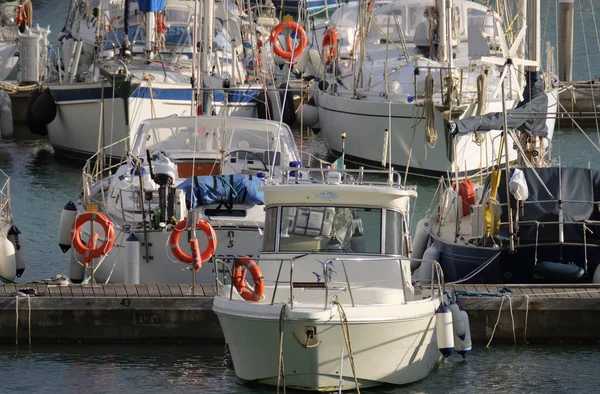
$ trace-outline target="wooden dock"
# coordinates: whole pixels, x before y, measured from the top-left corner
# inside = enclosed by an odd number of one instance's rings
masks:
[[[21,343],[38,342],[153,342],[200,341],[222,342],[223,338],[217,317],[212,311],[212,299],[215,294],[215,285],[195,285],[195,295],[190,285],[135,285],[111,284],[94,286],[86,285],[52,286],[37,284],[18,285],[10,284],[0,286],[0,343]],[[10,296],[19,289],[34,289],[37,295],[28,297]]]
[[[600,341],[600,332],[598,328],[600,321],[600,285],[589,284],[573,285],[456,285],[448,287],[458,292],[460,302],[469,315],[472,338],[475,343],[486,343],[492,338],[493,343],[524,343],[530,342],[543,343],[578,342],[595,343]],[[502,289],[511,291],[502,293]]]
[[[130,285],[126,284],[51,286],[40,284],[0,284],[0,343],[89,342],[223,342],[223,337],[217,317],[212,311],[212,299],[215,294],[215,285],[196,285],[193,291],[190,285]],[[455,285],[447,288],[458,292],[460,302],[469,315],[473,342],[478,346],[485,345],[491,338],[493,343],[520,343],[579,342],[594,343],[600,341],[600,284],[539,286],[535,285]],[[27,297],[16,297],[11,294],[24,289],[32,289],[37,294]]]

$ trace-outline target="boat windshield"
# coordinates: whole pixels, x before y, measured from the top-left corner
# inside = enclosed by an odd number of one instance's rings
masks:
[[[381,235],[382,209],[344,207],[295,206],[297,207],[282,207],[281,218],[279,252],[312,252],[325,251],[351,253],[361,253],[378,254],[382,253],[382,239]]]
[[[273,123],[262,121],[258,122],[249,119],[239,120],[230,119],[224,120],[217,117],[206,117],[194,118],[174,117],[146,121],[140,126],[140,130],[136,136],[132,152],[136,156],[144,156],[147,149],[151,153],[165,152],[172,158],[189,158],[201,156],[219,155],[225,152],[243,151],[254,157],[258,154],[264,160],[276,152],[286,160],[296,160],[297,154],[289,129]]]

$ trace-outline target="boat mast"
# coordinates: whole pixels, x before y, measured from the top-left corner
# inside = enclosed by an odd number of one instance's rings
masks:
[[[527,13],[528,27],[529,31],[528,38],[528,58],[538,63],[536,66],[528,66],[527,69],[529,74],[539,72],[540,68],[541,52],[541,35],[540,12],[540,0],[531,0],[527,1],[528,8]]]
[[[438,50],[437,57],[438,55],[438,61],[442,63],[446,63],[448,59],[447,58],[447,53],[446,46],[448,42],[447,31],[446,0],[436,0],[436,7],[438,11]]]
[[[203,16],[202,47],[202,56],[201,58],[202,62],[201,66],[203,75],[199,80],[203,81],[203,76],[209,69],[208,65],[210,56],[213,50],[214,20],[214,0],[208,0],[203,3]],[[212,112],[212,107],[210,97],[210,92],[203,90],[203,98],[202,106],[204,114],[210,115]],[[235,57],[235,50],[231,55]],[[200,88],[205,89],[204,84]],[[232,59],[232,66],[234,63],[233,57]]]
[[[153,60],[154,56],[153,44],[155,40],[155,31],[156,23],[155,12],[148,12],[145,14],[146,18],[146,38],[145,49],[148,60]]]
[[[526,28],[527,29],[531,28],[527,24],[527,6],[528,0],[518,0],[517,19],[517,26],[519,30]],[[519,86],[524,87],[525,85],[525,79],[524,68],[521,64],[517,66],[518,72],[518,76]],[[525,58],[525,51],[526,41],[522,40],[517,51],[517,57],[521,58],[521,59]]]

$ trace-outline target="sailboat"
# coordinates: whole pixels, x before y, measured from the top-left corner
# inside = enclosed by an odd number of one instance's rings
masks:
[[[531,86],[524,93],[531,92],[529,104],[503,114],[492,114],[460,120],[453,128],[458,133],[484,132],[503,123],[505,149],[514,144],[519,152],[519,162],[500,171],[501,151],[496,167],[485,181],[478,184],[459,176],[454,177],[451,184],[444,183],[439,198],[439,210],[434,214],[421,220],[417,227],[418,247],[413,250],[413,258],[425,254],[440,261],[445,277],[452,282],[483,283],[600,283],[600,241],[595,230],[599,223],[598,203],[600,196],[600,172],[589,168],[571,168],[550,162],[538,135],[544,132],[547,106],[541,80],[535,72],[527,74]]]
[[[540,62],[539,44],[529,44],[529,61],[519,56],[527,33],[532,37],[538,34],[539,1],[527,2],[529,10],[525,15],[519,13],[518,30],[510,46],[500,16],[491,8],[468,0],[442,1],[407,1],[349,4],[334,13],[328,26],[314,31],[323,31],[323,37],[311,51],[311,61],[319,79],[313,91],[319,114],[319,128],[328,149],[338,155],[341,151],[339,131],[347,132],[346,149],[347,160],[374,166],[380,166],[387,144],[391,145],[393,166],[413,175],[436,177],[458,169],[470,176],[493,167],[500,142],[501,130],[491,131],[484,136],[452,138],[448,127],[449,121],[491,112],[501,112],[503,103],[512,108],[520,102],[523,89],[520,69]],[[556,113],[557,92],[554,86],[548,85],[548,113]],[[552,138],[554,118],[548,120],[548,139]],[[510,150],[510,161],[517,159],[516,151]],[[505,98],[499,97],[502,85],[506,90]]]
[[[263,194],[258,187],[268,179],[280,179],[283,175],[282,169],[301,160],[289,127],[273,121],[207,115],[203,116],[154,118],[143,121],[135,135],[132,148],[125,160],[117,165],[106,168],[102,167],[104,161],[93,157],[87,161],[83,174],[83,190],[80,198],[66,204],[61,217],[59,244],[64,253],[71,252],[70,279],[75,283],[90,280],[100,283],[212,283],[217,273],[213,264],[207,262],[213,254],[226,255],[257,255],[260,249],[260,239],[265,220]],[[192,238],[197,247],[190,246]],[[197,250],[198,256],[191,258]]]
[[[202,13],[198,1],[127,1],[124,7],[115,6],[107,1],[102,1],[98,6],[99,16],[91,23],[85,23],[86,14],[74,3],[67,21],[68,33],[63,34],[60,48],[65,71],[57,81],[48,84],[48,90],[39,100],[47,104],[39,106],[56,111],[56,116],[46,126],[50,142],[57,153],[64,156],[86,159],[105,146],[113,145],[107,157],[120,162],[131,146],[129,139],[146,118],[206,114],[258,117],[257,98],[265,85],[248,79],[245,66],[240,59],[243,53],[242,23],[236,6],[232,3],[211,1],[203,2]],[[211,102],[204,108],[201,102]]]

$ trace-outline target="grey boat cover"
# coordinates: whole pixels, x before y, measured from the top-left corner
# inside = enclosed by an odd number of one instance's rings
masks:
[[[520,168],[524,173],[529,192],[529,196],[525,203],[523,214],[519,216],[519,222],[532,221],[542,222],[539,227],[534,224],[520,224],[519,234],[522,242],[532,243],[536,241],[536,234],[538,243],[558,242],[559,232],[559,200],[562,201],[563,213],[563,223],[569,222],[578,224],[563,224],[564,242],[576,242],[581,243],[583,239],[583,221],[588,220],[600,220],[600,213],[599,206],[596,202],[600,201],[600,172],[594,169],[580,168],[549,167],[547,168]],[[588,225],[592,232],[588,231],[586,235],[588,244],[600,244],[600,226]],[[498,202],[506,203],[506,183],[505,171],[502,171],[502,177],[498,192]],[[508,222],[507,208],[502,206],[501,222]],[[553,196],[548,194],[534,174],[534,169]],[[517,204],[516,200],[511,195],[511,205],[514,215]],[[488,177],[484,192],[485,196],[491,184]],[[507,234],[507,227],[503,225],[501,233]],[[544,224],[543,222],[554,222]]]
[[[517,129],[524,132],[541,137],[546,137],[548,133],[548,129],[546,124],[548,107],[548,98],[545,91],[545,84],[538,72],[527,72],[527,82],[523,94],[523,100],[513,109],[507,110],[507,126],[511,129]],[[492,130],[499,130],[503,129],[504,117],[502,112],[497,112],[479,116],[474,116],[455,121],[456,128],[455,133],[459,135],[468,134],[474,132],[486,132]]]

